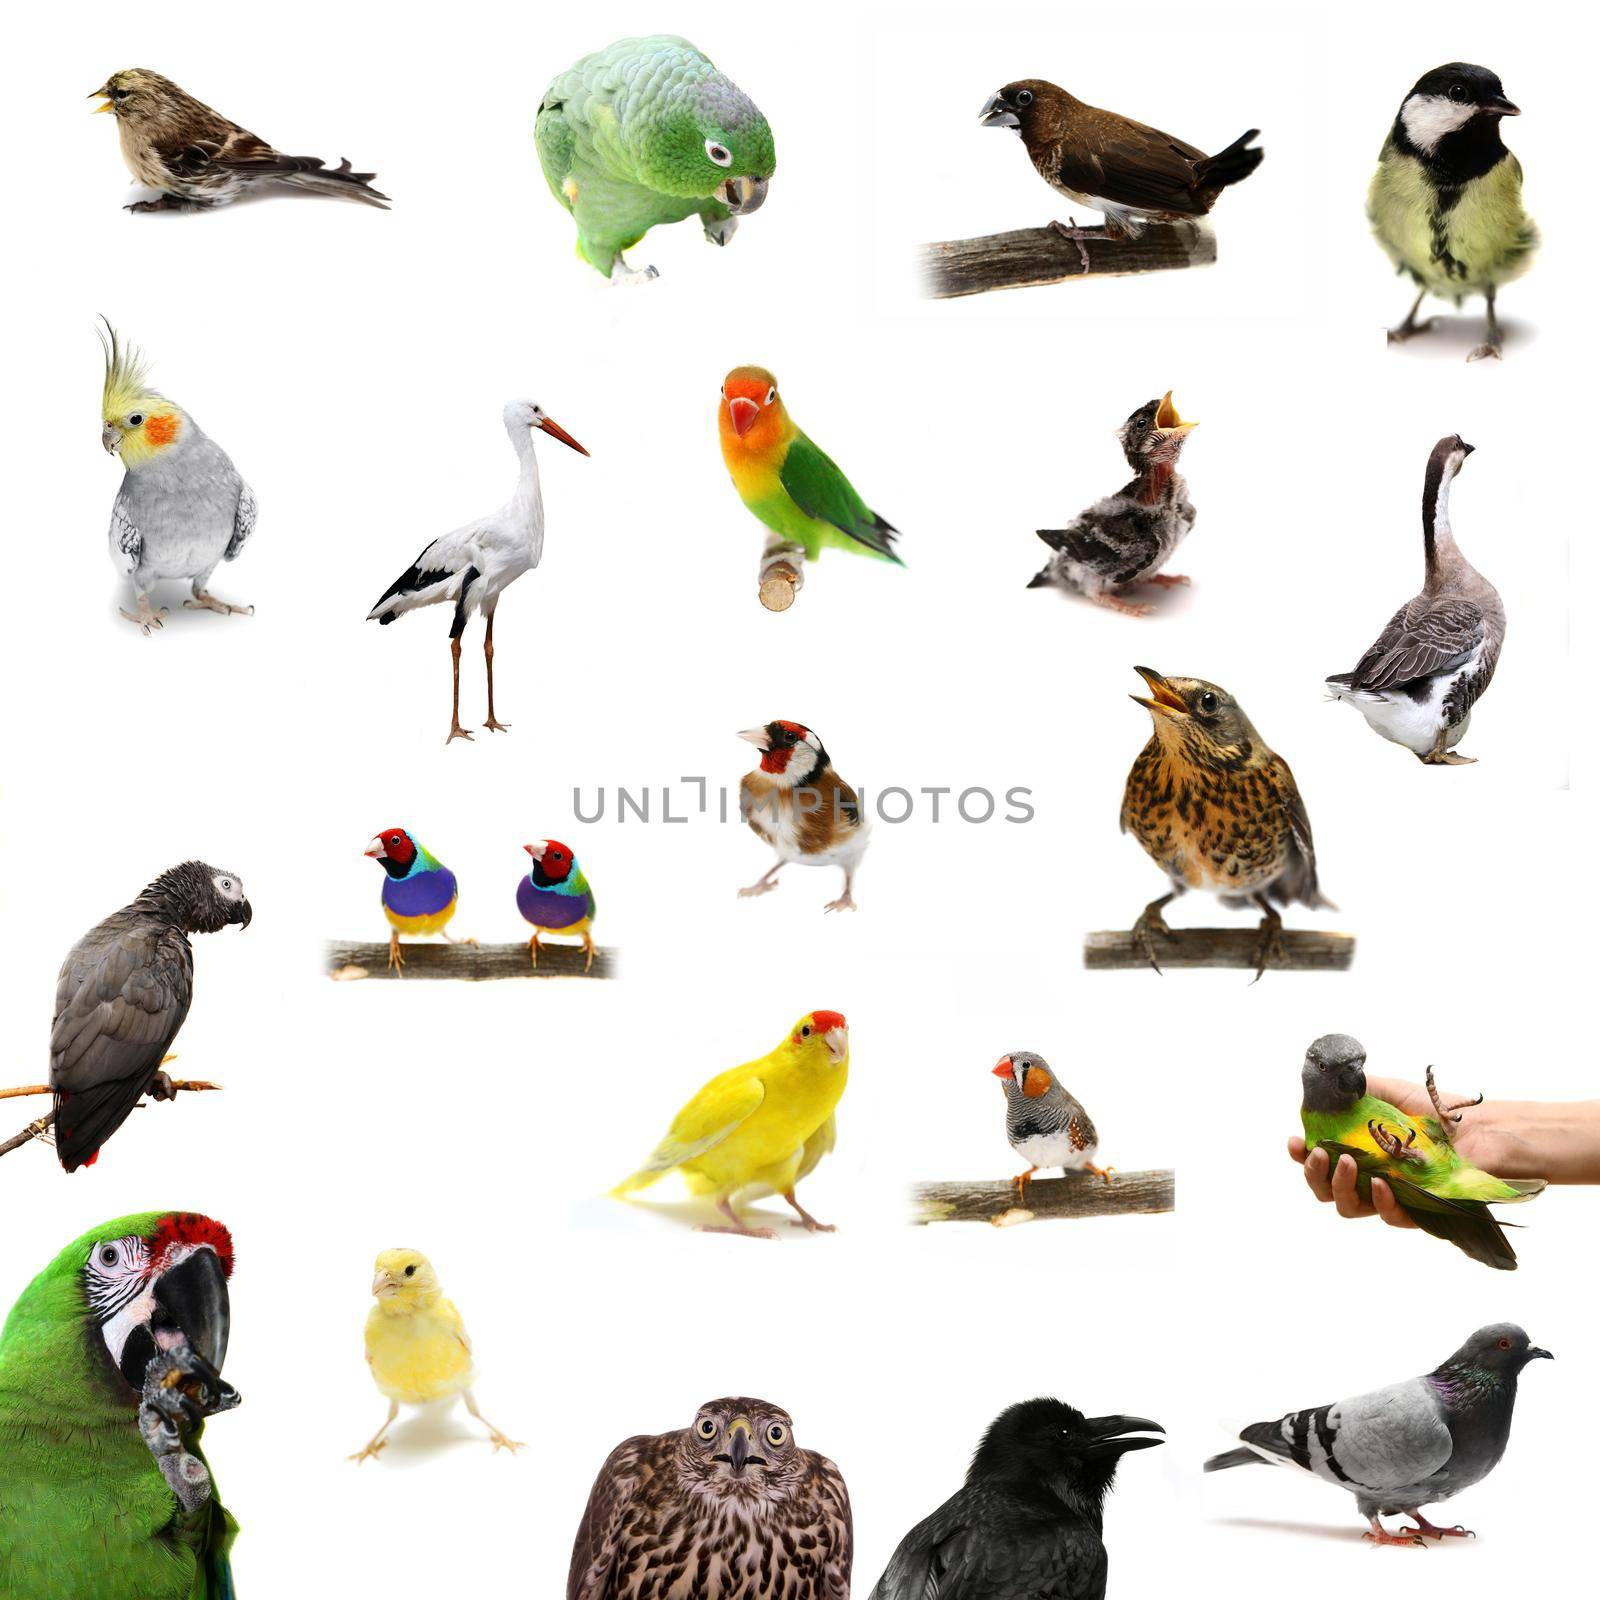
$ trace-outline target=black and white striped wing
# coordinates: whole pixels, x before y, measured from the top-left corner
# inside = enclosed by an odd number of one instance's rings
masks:
[[[1418,596],[1399,610],[1350,674],[1350,687],[1355,690],[1381,691],[1461,667],[1484,642],[1486,620],[1480,607],[1469,599]]]
[[[231,561],[236,558],[253,531],[257,517],[257,501],[249,485],[241,480],[239,499],[235,517],[234,530],[224,553],[224,561]]]
[[[109,550],[113,564],[120,575],[130,577],[137,570],[143,555],[143,538],[139,530],[125,512],[119,499],[113,506],[108,538]]]

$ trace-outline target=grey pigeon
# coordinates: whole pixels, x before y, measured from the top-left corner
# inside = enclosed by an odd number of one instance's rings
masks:
[[[131,904],[112,914],[82,937],[67,956],[59,974],[50,1047],[56,1150],[66,1171],[94,1163],[104,1142],[117,1130],[145,1094],[168,1099],[173,1089],[160,1066],[190,1007],[193,990],[193,955],[187,934],[216,932],[230,924],[248,926],[252,912],[238,875],[191,860],[162,872]]]
[[[1530,1360],[1551,1357],[1551,1352],[1532,1345],[1523,1329],[1509,1322],[1483,1326],[1433,1372],[1334,1405],[1289,1413],[1276,1421],[1252,1424],[1239,1435],[1246,1445],[1207,1460],[1206,1472],[1259,1463],[1291,1465],[1352,1492],[1371,1530],[1364,1536],[1380,1544],[1420,1545],[1427,1537],[1468,1536],[1462,1526],[1437,1527],[1422,1516],[1420,1506],[1444,1500],[1481,1481],[1497,1465],[1507,1446],[1520,1373]],[[1402,1514],[1412,1517],[1417,1525],[1389,1533],[1379,1517]]]

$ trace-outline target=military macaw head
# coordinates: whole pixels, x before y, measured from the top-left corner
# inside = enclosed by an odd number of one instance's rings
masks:
[[[147,382],[148,364],[136,347],[122,345],[108,320],[100,337],[104,356],[101,442],[106,452],[119,455],[125,467],[136,471],[170,452],[188,437],[189,420],[183,410],[149,387]]]
[[[418,862],[419,852],[416,843],[405,828],[394,826],[380,831],[373,838],[364,854],[380,861],[391,878],[404,878]]]
[[[760,770],[781,785],[790,786],[805,783],[829,764],[829,757],[819,737],[812,730],[796,722],[779,719],[760,727],[743,730],[737,736],[756,745],[762,752]]]
[[[780,444],[787,431],[787,419],[774,374],[759,366],[740,366],[729,372],[722,385],[719,412],[719,427],[725,441],[736,440],[747,451],[758,455]]]
[[[831,1067],[847,1061],[849,1048],[848,1029],[845,1017],[836,1011],[818,1010],[801,1017],[793,1027],[785,1045],[787,1049],[798,1053],[804,1064],[819,1067]]]
[[[678,198],[716,198],[735,216],[754,212],[764,203],[775,166],[774,140],[769,124],[749,96],[715,70],[708,76],[687,75],[660,80],[662,103],[637,123],[639,135],[631,152],[643,186]]]
[[[1507,98],[1497,75],[1485,67],[1455,61],[1430,71],[1418,80],[1400,107],[1399,121],[1408,140],[1425,154],[1431,153],[1443,140],[1478,120],[1497,129],[1500,118],[1519,115],[1521,110]],[[1488,136],[1498,139],[1497,130]]]
[[[440,1292],[439,1281],[428,1258],[416,1249],[392,1248],[380,1252],[375,1260],[371,1292],[378,1300],[397,1312],[407,1311],[436,1297]]]
[[[1139,470],[1152,463],[1174,465],[1189,434],[1198,423],[1183,421],[1172,401],[1172,394],[1169,390],[1162,399],[1149,401],[1134,412],[1118,431],[1119,442],[1130,465]]]
[[[1043,1058],[1030,1052],[1010,1052],[991,1069],[994,1076],[1003,1080],[1002,1087],[1008,1099],[1019,1093],[1029,1099],[1040,1098],[1048,1092],[1054,1082],[1053,1076]]]
[[[1309,1110],[1332,1111],[1351,1107],[1367,1093],[1367,1082],[1364,1069],[1368,1057],[1364,1046],[1350,1035],[1336,1033],[1319,1036],[1308,1048],[1302,1068],[1303,1105]]]
[[[569,846],[554,840],[540,840],[522,846],[532,859],[529,877],[536,886],[545,887],[565,882],[572,874],[577,862]]]
[[[1260,743],[1260,737],[1236,700],[1219,686],[1202,680],[1164,677],[1151,669],[1135,667],[1151,690],[1151,697],[1130,696],[1151,713],[1157,739],[1168,749],[1180,750],[1189,762],[1213,770],[1234,770],[1245,764]]]
[[[150,1366],[160,1360],[187,1375],[176,1385],[187,1393],[191,1382],[209,1389],[209,1399],[191,1420],[238,1403],[238,1393],[220,1377],[230,1335],[229,1279],[235,1262],[231,1234],[220,1222],[193,1212],[151,1212],[110,1221],[68,1245],[23,1291],[0,1333],[0,1392],[35,1373],[40,1397],[56,1392],[76,1422],[132,1421],[140,1407]]]

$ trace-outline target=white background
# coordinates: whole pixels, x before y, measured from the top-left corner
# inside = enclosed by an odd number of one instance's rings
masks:
[[[862,1595],[905,1530],[955,1488],[980,1430],[1004,1404],[1039,1393],[1164,1421],[1171,1443],[1130,1459],[1107,1516],[1112,1594],[1276,1592],[1334,1596],[1412,1552],[1369,1552],[1345,1497],[1287,1474],[1199,1475],[1237,1426],[1427,1369],[1484,1321],[1516,1318],[1560,1359],[1531,1369],[1502,1469],[1436,1516],[1482,1535],[1433,1555],[1471,1595],[1546,1587],[1576,1559],[1590,1496],[1576,1418],[1594,1408],[1593,1193],[1555,1191],[1522,1213],[1522,1272],[1495,1276],[1436,1242],[1319,1211],[1286,1158],[1305,1043],[1329,1028],[1356,1032],[1383,1070],[1524,1098],[1593,1094],[1593,1046],[1577,1025],[1592,946],[1568,773],[1570,729],[1590,723],[1588,672],[1569,657],[1567,540],[1585,518],[1587,146],[1570,125],[1580,35],[1550,7],[1340,8],[1337,24],[1290,6],[1098,12],[856,5],[843,14],[612,4],[603,16],[485,4],[336,12],[281,0],[271,19],[183,4],[30,13],[6,97],[14,237],[5,523],[13,555],[6,651],[6,1081],[43,1079],[55,970],[73,940],[166,865],[195,854],[243,874],[256,921],[197,943],[197,997],[174,1071],[223,1080],[226,1094],[137,1112],[94,1169],[67,1179],[38,1145],[0,1163],[0,1305],[67,1241],[102,1219],[161,1204],[210,1211],[237,1237],[231,1376],[245,1400],[206,1440],[240,1533],[234,1564],[243,1596],[364,1587],[421,1596],[445,1581],[556,1595],[593,1470],[623,1435],[683,1426],[710,1396],[753,1391],[791,1409],[800,1441],[836,1458],[854,1495]],[[1148,732],[1132,662],[1223,683],[1299,775],[1336,912],[1290,919],[1359,934],[1351,975],[1083,973],[1082,933],[1126,924],[1162,882],[1115,822],[1124,773]],[[666,26],[690,35],[763,106],[780,153],[768,205],[719,253],[684,224],[640,245],[662,281],[616,292],[572,256],[573,229],[536,170],[531,118],[550,75],[611,38]],[[905,266],[918,242],[1039,223],[1060,212],[1012,137],[976,126],[992,89],[1034,74],[1214,150],[1259,124],[1266,163],[1219,204],[1216,268],[939,304],[920,301]],[[1382,343],[1409,297],[1366,234],[1360,208],[1376,150],[1409,83],[1448,56],[1491,64],[1526,115],[1506,126],[1546,248],[1504,300],[1508,359],[1466,367],[1480,311],[1401,352]],[[845,1011],[854,1049],[837,1150],[801,1194],[840,1234],[767,1244],[695,1234],[670,1183],[630,1209],[602,1199],[711,1073],[766,1051],[809,1008]],[[153,640],[123,622],[103,535],[120,470],[99,448],[97,312],[151,354],[154,380],[231,452],[262,505],[255,538],[215,587],[258,608],[249,621],[175,611]],[[684,774],[733,788],[750,755],[735,731],[779,715],[813,725],[853,784],[1033,789],[1032,823],[879,825],[850,917],[822,917],[837,875],[790,868],[774,896],[737,902],[768,858],[736,825],[573,822],[573,786],[676,787]],[[1428,771],[1320,692],[1420,582],[1419,483],[1433,440],[1456,430],[1475,445],[1451,506],[1460,545],[1505,595],[1510,639],[1464,748],[1479,766]],[[329,984],[319,974],[325,938],[385,936],[368,838],[404,823],[461,877],[457,932],[513,939],[525,839],[572,843],[597,891],[599,941],[624,953],[619,983]],[[515,468],[498,416],[508,397],[533,397],[593,452],[587,461],[542,437],[547,557],[500,607],[498,710],[514,731],[447,748],[447,612],[365,625],[366,608],[429,538],[506,497]],[[283,147],[376,168],[393,212],[287,196],[206,216],[129,216],[112,122],[90,118],[85,92],[127,64],[150,65]],[[713,418],[722,373],[748,360],[773,367],[795,415],[904,534],[905,572],[830,554],[783,617],[755,602],[759,534],[725,480]],[[1181,1168],[1177,1215],[993,1230],[904,1226],[911,1180],[1013,1172],[993,1060],[1039,1049],[1089,1107],[1113,1163]],[[1114,426],[1167,387],[1200,426],[1183,458],[1199,523],[1175,564],[1196,586],[1141,623],[1024,586],[1044,553],[1034,536],[1124,480]],[[403,1430],[380,1463],[345,1462],[384,1415],[360,1355],[372,1255],[395,1243],[426,1249],[476,1337],[483,1410],[530,1449],[496,1460],[463,1422],[446,1450]],[[464,721],[482,722],[480,624],[463,652]]]

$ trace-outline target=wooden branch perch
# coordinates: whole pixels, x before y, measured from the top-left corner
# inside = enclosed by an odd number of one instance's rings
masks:
[[[1113,1174],[1109,1182],[1092,1173],[1074,1173],[1055,1178],[1035,1178],[1027,1185],[1025,1201],[1019,1206],[1015,1184],[1009,1181],[959,1182],[931,1182],[914,1185],[912,1192],[919,1224],[947,1221],[986,1221],[998,1227],[1038,1218],[1078,1218],[1139,1213],[1163,1213],[1175,1210],[1173,1170],[1147,1170]]]
[[[1075,237],[1051,226],[926,245],[919,259],[928,293],[934,298],[954,298],[1000,289],[1045,285],[1088,276],[1122,275],[1211,264],[1216,260],[1216,236],[1205,222],[1149,224],[1138,238],[1111,239],[1102,228],[1081,230],[1084,237]]]
[[[1152,936],[1156,960],[1161,968],[1234,968],[1255,970],[1260,957],[1260,934],[1255,928],[1186,928]],[[1356,940],[1352,934],[1284,929],[1281,934],[1283,959],[1270,962],[1267,970],[1344,971],[1352,966]],[[1091,971],[1149,968],[1149,959],[1142,943],[1127,931],[1104,931],[1087,934],[1084,946],[1084,966]]]
[[[781,612],[792,606],[796,595],[804,583],[805,550],[801,545],[774,535],[764,549],[758,572],[758,596],[763,607],[771,612]]]
[[[478,981],[517,978],[615,978],[617,969],[617,952],[596,947],[592,968],[585,972],[586,953],[580,945],[541,943],[536,967],[530,959],[529,944],[402,943],[403,969],[390,970],[388,943],[332,942],[327,947],[327,972],[332,979],[385,979],[406,978]]]
[[[8,1139],[0,1142],[0,1157],[43,1135],[55,1122],[55,1113],[53,1109],[23,1127],[22,1131]],[[222,1085],[202,1080],[174,1080],[169,1081],[174,1092],[203,1092],[220,1090]],[[0,1089],[0,1099],[6,1099],[53,1093],[49,1084]]]

